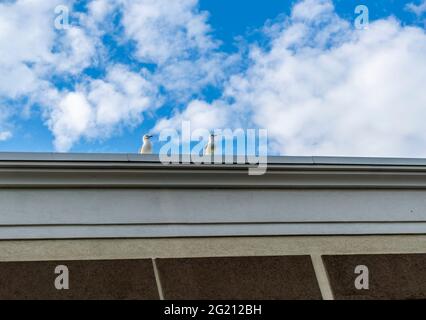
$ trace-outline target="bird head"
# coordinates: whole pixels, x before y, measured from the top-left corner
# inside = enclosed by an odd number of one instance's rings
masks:
[[[144,135],[143,140],[145,141],[149,140],[154,136],[150,135]]]

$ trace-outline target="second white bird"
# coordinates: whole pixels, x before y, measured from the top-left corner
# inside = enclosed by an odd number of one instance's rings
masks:
[[[143,145],[140,151],[141,154],[152,154],[152,153],[153,148],[152,143],[150,139],[154,136],[150,135],[145,135],[143,138]]]
[[[205,148],[204,151],[204,155],[214,155],[215,151],[215,139],[216,135],[212,135],[214,134],[210,135],[208,143]]]

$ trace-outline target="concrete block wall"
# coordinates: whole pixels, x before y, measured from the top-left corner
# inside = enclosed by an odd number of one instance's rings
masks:
[[[426,235],[402,236],[267,237],[159,239],[118,239],[11,241],[0,241],[0,299],[100,299],[185,300],[198,299],[207,300],[224,299],[251,300],[264,299],[269,300],[306,299],[310,300],[329,299],[426,299]],[[69,290],[57,290],[54,283],[58,276],[55,272],[56,266],[67,266],[69,273]],[[359,289],[356,284],[360,274],[356,270],[359,265],[368,269],[368,289]]]

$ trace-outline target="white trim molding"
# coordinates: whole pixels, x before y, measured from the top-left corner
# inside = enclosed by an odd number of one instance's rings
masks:
[[[249,164],[162,164],[156,156],[117,154],[100,155],[0,153],[0,239],[147,238],[245,236],[329,235],[426,234],[426,159],[414,159],[289,157],[271,157],[268,161],[268,170],[264,176],[248,176]]]

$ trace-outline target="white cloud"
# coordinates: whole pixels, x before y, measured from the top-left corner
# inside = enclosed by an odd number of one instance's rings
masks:
[[[294,5],[291,16],[293,20],[301,20],[309,22],[318,21],[318,18],[321,22],[321,17],[325,17],[328,18],[328,15],[333,13],[334,9],[332,2],[325,0],[305,0],[299,2]]]
[[[207,13],[198,11],[198,0],[118,0],[93,0],[88,2],[86,13],[73,12],[74,0],[47,0],[42,2],[34,0],[18,0],[0,4],[0,98],[15,100],[25,98],[34,103],[41,105],[46,122],[55,137],[54,146],[58,151],[68,151],[80,138],[101,139],[108,137],[123,126],[136,126],[142,122],[144,112],[155,109],[164,100],[157,95],[160,89],[165,93],[165,97],[177,104],[198,93],[207,85],[221,83],[225,76],[224,69],[233,59],[218,51],[218,44],[210,35],[211,30],[207,22]],[[100,39],[115,24],[107,21],[121,13],[125,39],[120,39],[122,45],[127,45],[126,41],[133,41],[136,47],[135,56],[140,63],[155,63],[155,70],[151,73],[144,69],[136,72],[108,60],[108,54]],[[70,8],[71,25],[64,30],[55,30],[54,25],[56,16],[55,9],[59,5]],[[106,77],[93,80],[81,75],[84,68],[96,66],[99,61],[106,69]],[[76,80],[76,87],[72,89],[57,89],[52,81],[53,77]]]
[[[74,26],[64,32],[64,34],[59,36],[57,44],[59,53],[55,54],[55,60],[52,65],[56,69],[51,71],[61,73],[67,73],[75,75],[79,74],[83,70],[88,67],[91,66],[97,53],[95,47],[100,45],[98,39],[87,34],[83,28]]]
[[[61,72],[76,74],[91,64],[94,58],[97,39],[89,36],[83,28],[72,25],[66,30],[56,30],[54,22],[56,17],[55,8],[59,5],[68,6],[71,11],[73,0],[48,0],[44,1],[28,0],[18,0],[14,2],[0,3],[0,75],[0,94],[14,98],[34,92],[39,89],[38,85],[49,79],[54,74]],[[22,81],[8,81],[9,78],[13,79],[20,78]]]
[[[168,119],[163,119],[158,122],[153,130],[156,132],[161,132],[162,130],[173,129],[179,130],[181,127],[183,122],[189,122],[191,126],[191,130],[203,129],[207,130],[211,130],[222,127],[220,126],[228,121],[230,114],[227,114],[228,109],[223,108],[219,105],[212,106],[205,102],[198,100],[193,100],[182,113],[180,112]]]
[[[161,65],[169,61],[176,61],[183,58],[187,58],[192,54],[199,54],[206,53],[217,46],[216,42],[209,36],[210,28],[206,21],[207,17],[206,13],[199,12],[197,8],[198,4],[198,0],[122,0],[123,6],[123,23],[127,36],[131,39],[135,40],[137,44],[137,55],[143,61],[149,62]]]
[[[50,115],[50,120],[49,120],[52,131],[55,135],[55,146],[58,151],[67,151],[86,131],[90,126],[92,113],[92,108],[84,95],[85,94],[72,92],[68,94],[60,101],[58,105],[54,107]]]
[[[178,104],[207,85],[220,83],[225,77],[224,68],[233,63],[234,56],[228,57],[217,50],[219,44],[210,37],[210,28],[207,22],[207,14],[199,11],[197,0],[172,1],[168,0],[129,0],[115,1],[94,1],[89,4],[89,13],[83,18],[91,31],[95,23],[100,22],[114,10],[120,10],[123,15],[122,22],[126,36],[136,44],[136,58],[142,63],[152,63],[156,65],[154,73],[144,69],[139,72],[130,71],[124,66],[110,66],[105,79],[91,79],[81,84],[76,92],[61,94],[58,102],[59,108],[51,107],[48,113],[49,125],[55,137],[55,148],[60,151],[68,151],[74,143],[82,138],[91,139],[106,138],[123,126],[135,127],[143,121],[143,113],[152,110],[161,105],[163,98],[159,96],[159,88],[164,89],[169,100]],[[92,56],[91,46],[75,57]],[[200,108],[203,104],[194,102],[190,108],[190,112]],[[201,117],[195,117],[197,122],[202,121]],[[69,62],[70,66],[82,64]],[[214,117],[222,115],[217,113],[210,115]],[[72,46],[77,49],[82,46]],[[77,107],[72,107],[73,102]]]
[[[183,101],[193,94],[198,94],[202,88],[210,84],[216,85],[224,81],[226,68],[233,63],[234,57],[230,57],[218,51],[219,44],[211,35],[211,28],[207,21],[208,16],[206,12],[201,12],[198,8],[198,0],[122,0],[123,21],[122,21],[127,38],[135,42],[136,46],[136,56],[140,61],[155,64],[157,68],[155,76],[156,83],[165,89],[170,99],[179,102]]]
[[[3,131],[1,132],[0,133],[0,142],[3,141],[5,141],[11,138],[12,137],[12,133],[9,131]]]
[[[9,118],[20,111],[15,104],[9,105],[8,100],[17,101],[23,97],[27,97],[45,87],[46,83],[43,79],[43,73],[42,69],[52,60],[53,56],[49,48],[54,38],[53,25],[53,19],[48,18],[53,16],[54,7],[60,2],[55,0],[43,1],[20,0],[18,1],[0,3],[0,123],[1,127],[10,127]],[[2,132],[9,132],[9,130],[2,130]]]
[[[203,109],[208,114],[226,109],[226,119],[220,125],[232,127],[244,123],[246,127],[267,128],[270,136],[272,152],[290,155],[420,156],[426,156],[426,132],[424,122],[426,115],[426,91],[422,89],[426,79],[426,32],[420,28],[402,26],[394,19],[379,20],[371,24],[368,30],[354,30],[348,23],[337,16],[330,0],[306,0],[297,4],[289,18],[278,22],[265,31],[271,37],[268,49],[255,46],[250,51],[250,65],[245,72],[232,76],[225,87],[224,98]],[[183,113],[187,119],[194,112],[197,118],[205,119],[197,111],[192,111],[191,105]],[[181,118],[181,113],[169,121],[170,125]],[[222,104],[231,101],[225,109]]]
[[[251,44],[244,65],[247,69],[231,76],[228,68],[238,66],[238,56],[230,56],[220,51],[220,43],[213,38],[207,14],[199,9],[197,0],[93,0],[88,3],[88,12],[80,14],[68,30],[54,30],[54,9],[58,4],[72,7],[74,0],[18,0],[0,3],[0,71],[1,133],[5,138],[12,129],[7,120],[17,111],[11,110],[6,101],[24,99],[42,106],[43,115],[55,138],[55,149],[66,152],[81,139],[106,139],[126,126],[136,126],[143,122],[144,113],[153,111],[165,101],[174,106],[186,102],[189,97],[197,97],[183,110],[176,109],[174,116],[159,120],[155,128],[178,127],[182,121],[189,120],[194,128],[214,129],[220,127],[259,127],[268,129],[274,153],[293,154],[415,156],[426,156],[426,133],[423,122],[426,115],[426,91],[421,89],[426,80],[426,35],[424,29],[402,25],[393,18],[375,21],[368,30],[354,30],[351,24],[336,14],[331,0],[303,0],[295,5],[290,16],[264,28],[264,34],[270,39],[267,46]],[[154,63],[151,71],[108,62],[100,37],[112,28],[110,16],[120,17],[125,37],[120,44],[127,45],[126,41],[134,42],[134,58],[142,63]],[[212,84],[223,91],[223,97],[210,104],[202,101],[201,89]],[[105,76],[95,79],[81,75],[86,66],[97,66],[98,58],[105,64]],[[56,89],[52,76],[76,79],[76,88]],[[412,4],[407,7],[419,15],[425,12],[425,4]]]
[[[88,5],[89,16],[92,17],[93,20],[97,22],[102,22],[105,18],[114,8],[114,4],[112,0],[92,0]]]
[[[143,70],[139,73],[135,73],[128,70],[123,66],[115,66],[109,70],[106,80],[95,80],[91,83],[88,98],[92,104],[96,106],[96,122],[100,127],[105,126],[113,126],[123,121],[132,127],[142,122],[142,112],[154,107],[158,104],[157,100],[157,88],[147,79],[150,75],[147,70]],[[141,76],[145,73],[145,77]]]
[[[109,69],[105,78],[101,80],[90,80],[86,83],[81,85],[76,92],[70,92],[54,94],[52,100],[48,102],[50,109],[47,114],[49,127],[55,136],[55,148],[59,151],[69,151],[72,145],[82,138],[91,139],[102,139],[108,137],[121,126],[135,127],[143,121],[142,113],[150,108],[154,108],[158,105],[157,88],[147,79],[150,75],[146,70],[136,73],[129,70],[123,65],[115,65]]]
[[[28,0],[19,0],[11,2],[0,3],[0,99],[17,101],[23,98],[35,103],[46,99],[45,95],[47,91],[55,91],[50,79],[57,74],[76,75],[92,63],[95,53],[95,47],[97,40],[87,35],[83,28],[71,25],[67,30],[56,30],[54,22],[56,17],[55,8],[59,5],[64,5],[71,9],[73,4],[73,0],[48,0],[44,1]],[[19,113],[21,110],[8,110],[9,114]]]
[[[423,2],[418,4],[412,3],[407,4],[407,6],[406,6],[408,10],[413,12],[418,16],[420,16],[426,13],[426,0],[423,0]]]
[[[38,88],[38,82],[40,77],[34,65],[39,65],[50,62],[53,57],[50,49],[54,36],[53,30],[49,17],[54,7],[60,1],[44,1],[41,3],[37,1],[22,0],[11,3],[0,3],[0,95],[11,98],[15,98],[34,91]]]
[[[8,108],[7,109],[0,98],[0,141],[5,141],[9,139],[13,136],[13,134],[10,129],[10,125],[8,125],[7,121],[10,116],[10,112]]]

